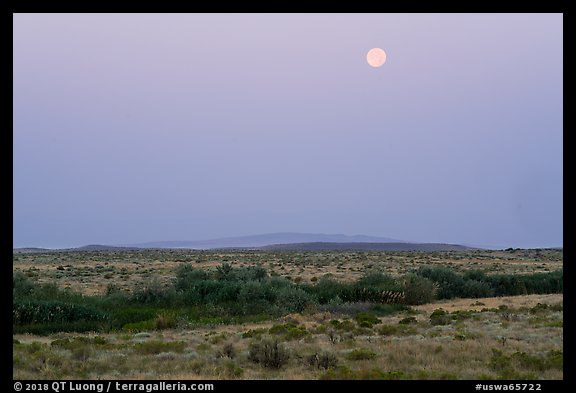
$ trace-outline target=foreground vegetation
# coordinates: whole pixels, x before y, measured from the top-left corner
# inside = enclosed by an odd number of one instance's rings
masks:
[[[204,265],[190,260],[206,253],[178,252],[179,260],[168,279],[153,274],[139,285],[127,289],[112,278],[101,292],[88,294],[37,279],[36,270],[22,269],[15,259],[13,281],[14,378],[311,378],[334,379],[426,379],[459,378],[515,379],[562,378],[563,274],[561,268],[548,272],[503,273],[472,264],[472,269],[458,269],[451,265],[429,264],[391,271],[375,264],[350,280],[337,280],[331,273],[314,275],[309,281],[283,276],[262,262],[271,255],[248,253],[254,264],[239,264],[229,260]],[[82,260],[55,268],[58,273],[72,271],[86,262]],[[83,258],[102,258],[106,253],[78,253]],[[36,269],[46,268],[45,255],[35,255],[41,259]],[[69,275],[69,284],[83,279],[82,275]],[[333,259],[349,258],[351,254],[333,253]],[[113,264],[118,252],[111,252],[109,264]],[[30,255],[14,255],[28,262]],[[465,306],[454,307],[464,298]],[[386,261],[387,253],[381,253],[380,258]],[[458,257],[449,253],[441,258]],[[296,259],[300,254],[286,253]],[[498,305],[488,299],[499,299]]]
[[[428,304],[381,316],[358,304],[355,318],[351,309],[340,312],[306,312],[264,322],[227,325],[209,325],[138,332],[88,333],[56,333],[45,336],[18,334],[14,336],[13,353],[13,377],[27,379],[94,379],[98,378],[123,379],[360,379],[563,379],[562,295],[529,295],[523,296],[469,300],[457,310],[450,311],[451,302]],[[434,311],[419,308],[434,307]]]

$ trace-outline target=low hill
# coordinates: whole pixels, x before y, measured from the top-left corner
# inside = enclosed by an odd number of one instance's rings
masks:
[[[136,247],[113,246],[106,245],[88,245],[80,247],[71,249],[71,250],[76,251],[112,251],[133,250],[138,248]]]
[[[420,251],[424,252],[445,251],[460,251],[471,250],[474,248],[454,244],[434,243],[339,243],[317,242],[309,243],[276,244],[258,248],[267,251]]]
[[[402,241],[390,238],[360,235],[326,234],[296,233],[290,232],[283,232],[279,233],[275,233],[223,238],[206,240],[182,241],[158,241],[128,245],[139,248],[179,248],[202,249],[229,248],[243,248],[260,247],[278,244],[313,243],[402,243]]]

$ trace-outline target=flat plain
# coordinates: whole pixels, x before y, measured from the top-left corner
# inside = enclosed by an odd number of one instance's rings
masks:
[[[563,254],[561,250],[515,250],[504,251],[471,250],[464,252],[291,252],[150,250],[13,253],[14,275],[38,287],[50,283],[43,291],[60,291],[53,300],[77,302],[85,298],[87,304],[106,305],[115,294],[129,300],[142,290],[155,286],[168,292],[179,280],[181,289],[183,272],[220,274],[224,271],[260,271],[283,288],[299,286],[288,295],[312,293],[297,311],[275,307],[273,312],[243,312],[228,319],[223,307],[215,303],[205,315],[204,306],[170,306],[175,300],[162,300],[132,307],[147,316],[118,326],[111,322],[91,329],[41,329],[32,325],[17,326],[13,339],[13,378],[21,379],[423,379],[563,379],[563,297],[561,290],[554,293],[532,293],[530,285],[516,296],[463,297],[447,295],[442,283],[435,283],[434,298],[415,304],[334,299],[322,302],[317,286],[335,282],[352,285],[380,277],[377,285],[396,285],[423,268],[449,269],[455,277],[484,277],[473,281],[497,282],[489,277],[536,277],[536,281],[562,270]],[[241,288],[237,305],[245,298]],[[180,299],[178,291],[172,299]]]

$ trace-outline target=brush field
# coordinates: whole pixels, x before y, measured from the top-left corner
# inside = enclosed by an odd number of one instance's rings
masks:
[[[484,379],[563,379],[563,318],[562,271],[563,255],[561,250],[521,250],[418,253],[412,252],[283,252],[159,250],[105,251],[13,253],[14,290],[13,379]]]

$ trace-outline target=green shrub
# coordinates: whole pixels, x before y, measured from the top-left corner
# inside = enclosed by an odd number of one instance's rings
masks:
[[[535,274],[521,276],[521,278],[528,294],[536,294],[559,293],[563,293],[563,270],[558,270],[558,271],[546,273],[533,273]]]
[[[510,357],[505,355],[501,350],[496,349],[492,349],[492,355],[489,362],[489,367],[494,371],[500,372],[513,369],[512,368]]]
[[[450,315],[451,319],[456,320],[464,320],[472,318],[477,314],[474,310],[457,310],[450,313]]]
[[[157,314],[157,309],[146,307],[137,307],[131,306],[127,307],[118,306],[111,309],[107,312],[111,315],[110,319],[114,328],[125,328],[127,324],[131,324],[146,321],[147,323],[153,320]],[[153,327],[147,327],[146,330],[153,329]]]
[[[47,323],[23,325],[13,325],[13,334],[23,334],[25,333],[39,335],[46,335],[58,332],[73,332],[80,333],[84,332],[103,331],[107,331],[107,323],[91,321],[77,321],[73,322],[67,322]]]
[[[206,271],[194,268],[191,264],[186,264],[184,265],[180,265],[176,270],[175,290],[180,291],[189,291],[200,281],[206,280],[208,278],[208,274]]]
[[[152,279],[134,292],[131,297],[132,302],[140,304],[153,304],[158,305],[175,303],[176,294],[171,287],[165,287],[156,279]]]
[[[342,321],[336,320],[332,320],[329,322],[332,327],[337,330],[349,332],[354,330],[355,326],[353,322],[347,319],[346,319]]]
[[[289,329],[292,329],[297,327],[298,326],[293,323],[289,322],[290,323],[273,325],[268,331],[272,334],[283,334],[287,333]]]
[[[55,323],[63,323],[81,321],[87,321],[102,322],[108,320],[108,315],[93,307],[57,301],[44,301],[31,300],[27,301],[13,301],[13,325],[20,325],[42,324]]]
[[[254,313],[265,312],[269,309],[271,304],[276,300],[276,293],[273,288],[264,282],[256,281],[250,281],[243,284],[238,296],[238,302],[243,305],[246,313]]]
[[[234,268],[234,275],[235,279],[242,282],[253,281],[262,281],[268,279],[268,275],[267,270],[260,266],[247,266],[245,267]],[[284,280],[281,277],[280,280]]]
[[[486,273],[480,270],[467,270],[463,275],[464,280],[466,281],[470,280],[474,280],[482,282],[487,280],[487,278]]]
[[[298,339],[302,338],[308,334],[307,329],[303,326],[298,326],[292,323],[285,323],[287,324],[275,325],[269,329],[269,333],[277,335],[282,335],[285,340],[291,340]]]
[[[291,286],[286,286],[278,290],[276,297],[276,304],[283,309],[286,313],[297,312],[302,312],[308,305],[315,303],[312,295],[300,288],[295,287]]]
[[[462,290],[464,292],[459,296],[464,297],[476,298],[487,297],[492,297],[495,291],[491,287],[489,283],[481,281],[470,279],[464,283]]]
[[[377,356],[376,353],[368,349],[364,348],[357,348],[359,349],[354,349],[354,350],[347,354],[346,358],[350,360],[369,360],[374,358]]]
[[[430,316],[430,323],[433,325],[449,325],[452,319],[445,310],[441,309],[435,309]]]
[[[445,266],[436,266],[434,267],[426,266],[419,268],[416,272],[417,275],[424,277],[438,284],[439,289],[437,295],[439,299],[448,299],[460,296],[463,294],[464,280],[461,276]]]
[[[556,369],[563,370],[563,355],[562,351],[552,350],[545,355],[531,355],[524,352],[516,352],[512,354],[511,359],[516,362],[522,367],[538,371],[544,371],[550,369]]]
[[[546,357],[547,363],[548,368],[553,368],[561,370],[563,369],[563,351],[559,350],[551,350],[547,353]]]
[[[14,299],[27,296],[33,293],[37,285],[30,280],[30,279],[20,272],[14,272],[13,275],[13,297]]]
[[[416,318],[414,317],[408,317],[401,319],[399,322],[399,324],[405,325],[410,324],[416,324],[417,322]]]
[[[381,323],[380,319],[375,315],[371,313],[366,312],[362,312],[357,314],[354,318],[359,325],[359,326],[363,327],[372,328],[373,325]]]
[[[310,286],[302,285],[303,289],[315,296],[320,304],[326,304],[333,299],[337,298],[342,299],[342,295],[348,291],[348,285],[336,281],[328,277],[324,276],[317,281],[315,285]]]

